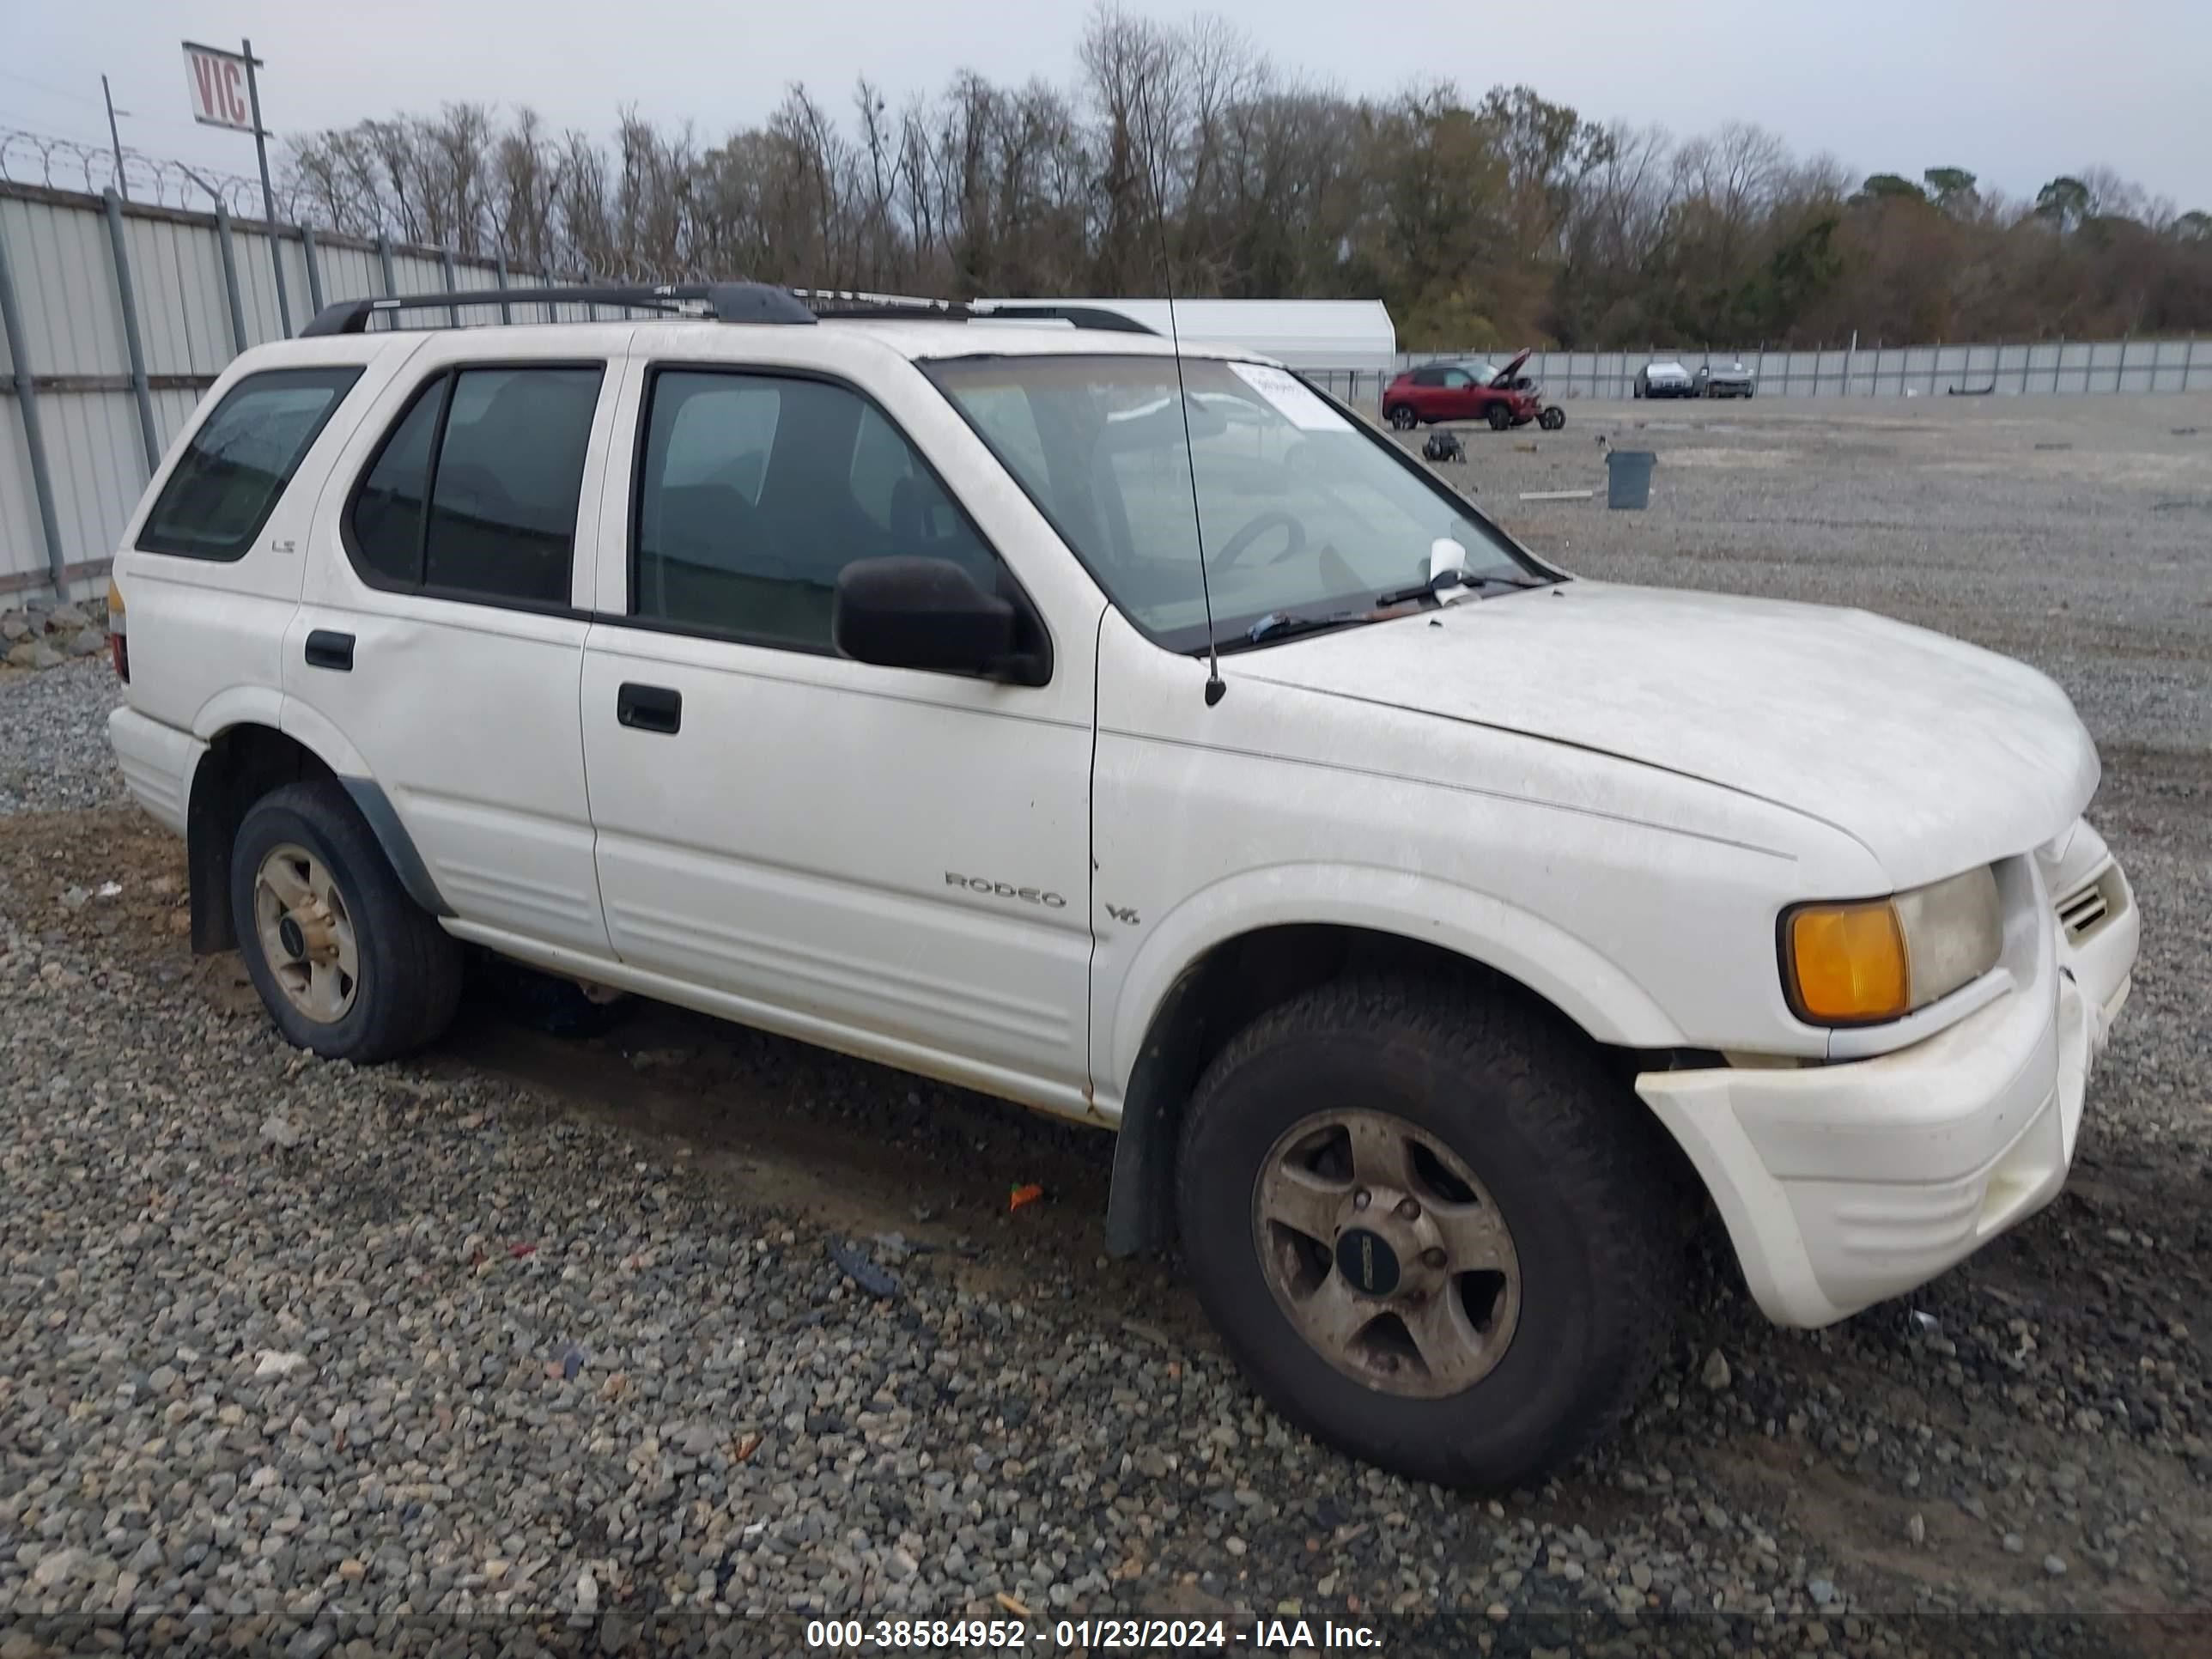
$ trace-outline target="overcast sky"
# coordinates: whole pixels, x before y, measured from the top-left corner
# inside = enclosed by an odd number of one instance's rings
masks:
[[[1737,117],[1771,127],[1801,153],[1832,151],[1857,173],[1962,165],[2008,194],[2026,197],[2054,175],[2103,162],[2182,208],[2212,208],[2212,3],[2202,0],[1220,0],[1212,6],[1128,5],[1170,20],[1207,9],[1239,23],[1277,63],[1353,93],[1388,91],[1416,76],[1448,76],[1472,92],[1522,81],[1592,117],[1694,129]],[[1072,80],[1085,7],[995,0],[688,0],[674,4],[582,3],[576,0],[0,0],[0,125],[104,141],[99,75],[112,76],[127,147],[251,173],[251,141],[191,123],[179,38],[222,44],[249,35],[264,60],[264,116],[280,135],[464,99],[535,106],[555,124],[605,133],[625,104],[663,122],[690,118],[706,140],[764,117],[793,79],[840,106],[856,73],[876,79],[896,105],[969,66],[997,81]]]

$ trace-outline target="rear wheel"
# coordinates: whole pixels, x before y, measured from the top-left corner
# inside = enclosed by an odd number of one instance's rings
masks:
[[[407,895],[362,817],[339,784],[325,781],[287,785],[263,797],[246,812],[234,844],[231,902],[236,932],[249,976],[286,1039],[325,1057],[366,1062],[391,1058],[422,1046],[441,1034],[452,1018],[461,989],[461,947]]]
[[[1322,987],[1261,1018],[1210,1066],[1188,1109],[1177,1174],[1181,1236],[1200,1296],[1241,1365],[1276,1409],[1316,1436],[1389,1469],[1448,1485],[1503,1488],[1540,1477],[1579,1455],[1626,1413],[1653,1374],[1679,1301],[1681,1252],[1649,1120],[1638,1115],[1582,1036],[1550,1011],[1436,982],[1352,979]]]
[[[1399,404],[1386,411],[1386,418],[1391,427],[1401,431],[1413,430],[1419,423],[1418,413],[1409,405]]]

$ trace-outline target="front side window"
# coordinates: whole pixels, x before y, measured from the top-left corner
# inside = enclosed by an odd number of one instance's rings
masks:
[[[586,453],[602,377],[599,367],[530,367],[464,368],[441,375],[418,392],[384,442],[355,497],[349,518],[349,543],[358,569],[375,584],[470,599],[528,606],[565,605],[569,599],[575,526]]]
[[[1468,574],[1522,581],[1532,576],[1504,534],[1397,452],[1278,368],[1200,357],[1182,360],[1189,447],[1173,359],[1135,356],[966,357],[924,364],[931,378],[995,451],[1100,584],[1137,625],[1170,649],[1198,649],[1206,640],[1192,491],[1194,471],[1217,638],[1231,641],[1265,617],[1330,615],[1370,606],[1378,597],[1425,579],[1432,542],[1448,536],[1467,547]],[[1008,446],[1007,399],[1019,395],[1042,449],[1038,461]]]
[[[194,434],[145,520],[137,544],[143,550],[222,561],[242,557],[270,516],[306,453],[362,372],[356,366],[267,371],[246,377],[234,386]]]
[[[774,646],[823,653],[832,651],[831,616],[836,578],[848,563],[905,555],[953,560],[988,592],[1002,586],[998,560],[903,434],[866,400],[838,384],[759,374],[665,368],[652,378],[635,512],[632,611],[636,617]]]

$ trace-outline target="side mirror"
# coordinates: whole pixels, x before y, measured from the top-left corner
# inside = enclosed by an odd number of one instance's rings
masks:
[[[981,590],[963,567],[949,560],[912,556],[861,560],[845,566],[837,578],[832,617],[832,640],[840,652],[856,660],[889,666],[989,675],[1023,683],[1035,683],[1036,659],[1017,654],[1018,616],[1012,602]]]

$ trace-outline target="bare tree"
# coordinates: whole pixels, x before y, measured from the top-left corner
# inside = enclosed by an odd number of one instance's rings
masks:
[[[1955,164],[1868,181],[1826,155],[1796,159],[1773,134],[1740,121],[1677,141],[1663,131],[1599,125],[1522,85],[1469,100],[1446,81],[1364,100],[1283,76],[1237,29],[1211,17],[1176,26],[1127,14],[1108,1],[1088,17],[1072,83],[995,84],[969,71],[897,108],[872,78],[857,81],[845,119],[795,85],[765,120],[708,142],[623,111],[609,141],[470,101],[297,137],[288,148],[287,180],[331,230],[504,256],[519,271],[574,270],[659,279],[735,276],[948,294],[1158,293],[1168,277],[1181,294],[1382,295],[1409,345],[1490,346],[1547,338],[1577,344],[1876,335],[2196,328],[2212,322],[2212,223],[2096,167],[2050,182],[2032,203],[2008,203]]]

